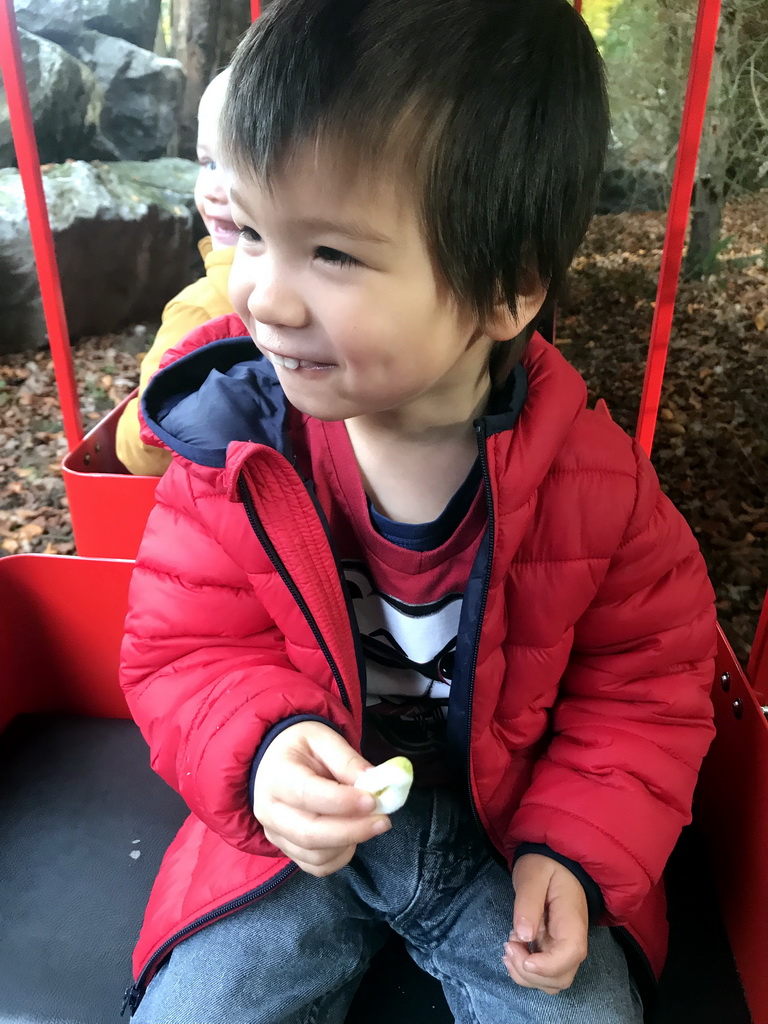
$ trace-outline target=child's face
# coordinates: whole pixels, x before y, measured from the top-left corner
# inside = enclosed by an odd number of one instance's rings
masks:
[[[415,429],[446,421],[446,415],[472,415],[472,396],[485,393],[490,342],[471,315],[459,309],[437,276],[414,210],[398,199],[394,186],[372,190],[312,164],[309,157],[275,181],[271,190],[241,176],[233,179],[230,194],[233,216],[242,231],[230,276],[230,298],[262,353],[274,364],[287,397],[296,408],[321,419],[337,420],[388,413],[388,423]]]
[[[194,190],[195,203],[211,238],[214,250],[236,245],[239,232],[232,219],[224,174],[218,164],[217,125],[219,109],[218,103],[207,102],[205,96],[199,111],[197,146],[197,156],[200,167]]]

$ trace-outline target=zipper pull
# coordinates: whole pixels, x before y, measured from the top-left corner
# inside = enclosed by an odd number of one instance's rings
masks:
[[[124,996],[120,1013],[120,1017],[124,1016],[126,1009],[130,1009],[130,1014],[132,1017],[140,1002],[142,995],[138,985],[133,984],[125,990]]]

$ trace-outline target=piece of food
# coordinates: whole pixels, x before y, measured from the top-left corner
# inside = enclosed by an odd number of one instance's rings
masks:
[[[402,756],[398,756],[362,772],[354,784],[355,787],[373,795],[376,800],[375,813],[390,814],[402,807],[406,801],[413,781],[413,766],[409,759]]]

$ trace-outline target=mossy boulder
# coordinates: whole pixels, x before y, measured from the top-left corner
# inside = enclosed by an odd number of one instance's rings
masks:
[[[90,151],[101,115],[104,95],[91,71],[56,43],[20,30],[19,40],[41,162],[60,162]],[[5,91],[0,81],[0,167],[12,166],[16,163]]]
[[[196,164],[175,158],[154,161],[104,164],[75,161],[45,169],[43,180],[71,338],[112,332],[136,321],[158,318],[165,303],[190,280],[190,257],[194,240],[192,192],[197,171]],[[47,341],[39,295],[23,191],[18,170],[0,170],[0,353],[43,347]]]

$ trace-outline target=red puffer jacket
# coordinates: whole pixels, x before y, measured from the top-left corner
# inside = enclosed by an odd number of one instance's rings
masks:
[[[476,424],[488,504],[488,530],[467,590],[449,710],[449,739],[466,766],[467,783],[477,814],[494,846],[511,862],[519,843],[543,844],[581,865],[601,888],[608,923],[626,925],[658,973],[667,942],[661,871],[686,821],[700,764],[712,736],[710,691],[715,641],[712,591],[693,534],[663,494],[643,452],[606,416],[587,410],[584,382],[552,346],[535,337],[524,359],[529,391],[516,418],[495,413]],[[122,659],[122,683],[132,712],[150,745],[153,768],[184,797],[191,814],[163,860],[134,958],[137,981],[128,1001],[134,1006],[165,956],[186,935],[264,894],[297,869],[265,839],[250,807],[248,774],[270,729],[298,715],[333,721],[352,744],[359,744],[362,717],[361,668],[340,574],[320,516],[289,455],[291,417],[269,363],[259,357],[238,318],[227,316],[193,333],[176,352],[177,361],[149,384],[143,404],[148,426],[179,455],[161,483],[134,572]]]

